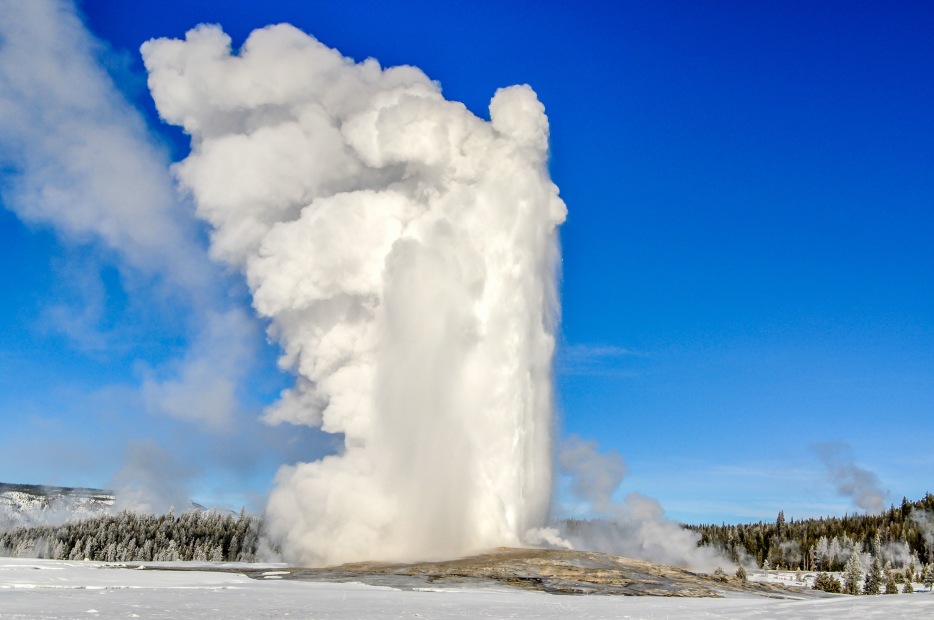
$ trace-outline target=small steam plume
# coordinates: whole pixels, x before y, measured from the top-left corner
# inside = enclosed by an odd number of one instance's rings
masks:
[[[411,66],[384,69],[372,58],[358,64],[289,25],[277,25],[254,31],[236,54],[219,26],[198,26],[182,40],[154,39],[141,47],[159,114],[191,135],[192,153],[174,169],[180,182],[194,196],[198,215],[211,225],[212,255],[245,273],[257,313],[270,321],[270,335],[282,345],[281,367],[295,372],[295,385],[264,413],[267,422],[316,426],[344,437],[343,451],[323,459],[281,468],[267,507],[272,532],[281,537],[290,559],[308,564],[453,555],[488,547],[519,544],[527,531],[544,523],[550,501],[552,412],[551,369],[557,313],[556,274],[559,258],[557,231],[567,211],[547,173],[548,125],[543,106],[528,85],[499,89],[491,101],[489,123],[441,96],[439,85]]]
[[[702,570],[711,570],[727,561],[709,547],[698,547],[699,535],[666,518],[661,504],[656,500],[636,492],[630,493],[620,503],[612,499],[624,477],[626,469],[623,457],[612,451],[601,453],[597,442],[572,435],[563,444],[559,453],[561,471],[569,480],[571,493],[578,499],[586,503],[594,519],[586,521],[566,520],[558,523],[557,532],[559,541],[574,548],[592,550],[674,566],[684,566]]]
[[[626,473],[626,466],[622,456],[615,452],[600,453],[597,442],[593,440],[585,440],[573,434],[564,441],[559,454],[560,469],[571,476],[571,491],[577,497],[587,502],[598,512],[604,512],[612,505],[612,496],[623,480]]]
[[[852,452],[848,445],[841,443],[828,442],[816,444],[812,446],[825,466],[831,481],[840,495],[850,498],[856,506],[872,514],[879,514],[885,510],[885,501],[888,493],[882,489],[881,482],[875,473],[858,466],[853,462]]]
[[[190,497],[187,486],[191,479],[197,472],[190,464],[180,461],[169,451],[151,440],[136,440],[128,443],[123,466],[112,481],[115,487],[121,490],[116,494],[115,509],[147,513],[163,513],[172,508],[183,510],[189,507]]]
[[[881,560],[885,563],[890,563],[894,566],[899,568],[908,566],[912,561],[917,566],[922,565],[915,554],[913,554],[908,544],[903,541],[891,541],[884,544],[881,549]],[[934,541],[928,541],[926,537],[925,541],[929,543]],[[913,512],[912,519],[916,516]]]
[[[913,510],[910,515],[912,520],[918,524],[921,533],[928,553],[929,558],[934,556],[934,513],[924,510]]]

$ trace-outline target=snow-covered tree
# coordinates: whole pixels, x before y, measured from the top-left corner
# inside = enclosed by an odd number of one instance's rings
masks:
[[[884,594],[898,594],[899,592],[898,586],[895,577],[894,573],[889,569],[886,573],[885,587]]]
[[[847,594],[856,595],[861,594],[863,575],[859,554],[855,549],[851,555],[845,566],[844,573],[843,592]]]
[[[934,585],[934,562],[927,564],[924,569],[922,579],[924,585],[929,591]]]
[[[833,593],[841,593],[841,585],[839,581],[829,573],[825,572],[819,572],[816,577],[813,588],[817,590]]]
[[[882,581],[882,567],[877,556],[873,561],[870,570],[867,572],[863,588],[863,593],[867,595],[876,595],[880,593]]]

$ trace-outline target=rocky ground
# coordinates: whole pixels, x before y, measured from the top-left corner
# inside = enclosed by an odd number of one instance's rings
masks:
[[[682,597],[718,597],[730,592],[743,592],[772,597],[800,597],[813,591],[789,590],[777,584],[743,582],[733,576],[704,574],[595,552],[535,549],[501,548],[487,553],[456,560],[408,563],[356,563],[324,568],[286,568],[248,570],[232,569],[257,579],[277,579],[328,582],[358,582],[407,590],[472,587],[506,586],[558,594],[591,594]]]

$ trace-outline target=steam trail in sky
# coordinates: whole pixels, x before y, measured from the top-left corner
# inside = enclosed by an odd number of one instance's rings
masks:
[[[212,255],[245,272],[257,313],[270,320],[270,333],[282,346],[281,368],[295,371],[297,381],[264,413],[267,422],[315,425],[344,436],[344,451],[323,460],[281,468],[267,508],[272,529],[293,561],[320,564],[366,559],[396,559],[453,555],[491,546],[519,544],[527,531],[544,523],[550,499],[552,414],[551,364],[557,315],[556,273],[560,257],[556,231],[567,211],[547,173],[548,125],[543,106],[528,85],[499,89],[491,101],[489,123],[441,96],[439,85],[411,66],[382,69],[373,58],[357,64],[289,25],[276,25],[253,32],[237,54],[219,26],[199,26],[180,40],[154,39],[141,48],[160,116],[191,134],[192,154],[175,168],[178,179],[193,194],[199,215],[212,226]]]
[[[855,505],[871,514],[881,514],[885,509],[885,500],[888,494],[882,487],[879,477],[873,472],[856,465],[853,459],[851,448],[846,443],[832,442],[812,444],[812,447],[821,459],[831,480],[839,494],[852,499]]]

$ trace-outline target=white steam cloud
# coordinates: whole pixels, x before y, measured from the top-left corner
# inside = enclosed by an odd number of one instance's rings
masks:
[[[161,117],[191,134],[192,152],[174,171],[195,199],[198,215],[212,226],[212,255],[245,272],[257,313],[271,321],[270,333],[283,347],[281,367],[296,372],[296,382],[264,415],[268,422],[308,425],[344,435],[344,451],[322,460],[281,468],[267,508],[273,532],[282,538],[290,559],[309,564],[454,555],[498,545],[516,545],[547,517],[551,488],[552,397],[550,376],[557,316],[556,275],[559,259],[557,231],[567,211],[547,173],[548,125],[543,106],[528,85],[500,89],[491,100],[489,123],[442,97],[439,86],[414,67],[381,68],[373,58],[357,64],[289,25],[277,25],[254,31],[237,54],[219,27],[200,25],[180,40],[155,39],[142,46],[150,87]]]
[[[211,268],[197,242],[194,221],[183,212],[167,168],[168,156],[150,137],[141,115],[127,103],[98,61],[102,46],[87,32],[69,2],[0,0],[4,18],[0,23],[0,135],[7,172],[2,185],[4,204],[27,222],[51,226],[65,236],[81,241],[98,242],[121,255],[132,268],[160,275],[191,295],[211,291]]]
[[[617,452],[600,453],[596,440],[585,440],[576,435],[571,435],[563,442],[559,455],[559,463],[562,470],[571,476],[571,491],[577,497],[590,503],[594,510],[601,512],[609,508],[612,502],[612,495],[620,485],[626,473],[625,461]]]
[[[560,522],[551,542],[552,546],[568,546],[639,559],[672,566],[682,566],[702,570],[711,570],[729,561],[709,547],[698,547],[700,535],[665,517],[663,508],[657,500],[636,492],[630,493],[619,503],[613,497],[625,475],[626,469],[624,459],[614,451],[601,452],[597,442],[572,435],[562,444],[559,456],[562,474],[568,478],[572,495],[585,503],[594,519],[585,521],[567,520]]]
[[[924,510],[913,510],[911,513],[911,519],[917,523],[928,551],[929,559],[934,553],[934,513]]]
[[[141,372],[132,409],[140,403],[151,413],[192,422],[199,428],[213,432],[228,429],[243,412],[236,392],[252,363],[257,335],[256,320],[228,298],[229,281],[209,257],[189,204],[177,193],[166,149],[152,138],[142,116],[125,98],[100,62],[109,51],[84,28],[73,3],[63,0],[0,0],[0,193],[3,205],[31,226],[52,229],[68,248],[77,247],[94,256],[79,274],[67,274],[72,286],[84,289],[77,304],[53,305],[43,318],[80,348],[104,351],[116,344],[99,328],[106,305],[97,272],[103,263],[117,266],[125,292],[151,305],[170,308],[180,336],[192,344],[176,358],[153,366],[139,365]],[[133,478],[134,468],[128,468],[115,480],[134,486],[152,481]],[[153,429],[144,423],[137,431],[142,439]],[[167,473],[158,487],[170,482]]]
[[[168,450],[151,440],[138,440],[128,442],[123,466],[114,478],[113,482],[120,491],[116,495],[114,509],[156,514],[164,513],[173,508],[183,510],[189,508],[190,498],[186,491],[191,478],[198,473],[190,464],[179,460]]]

